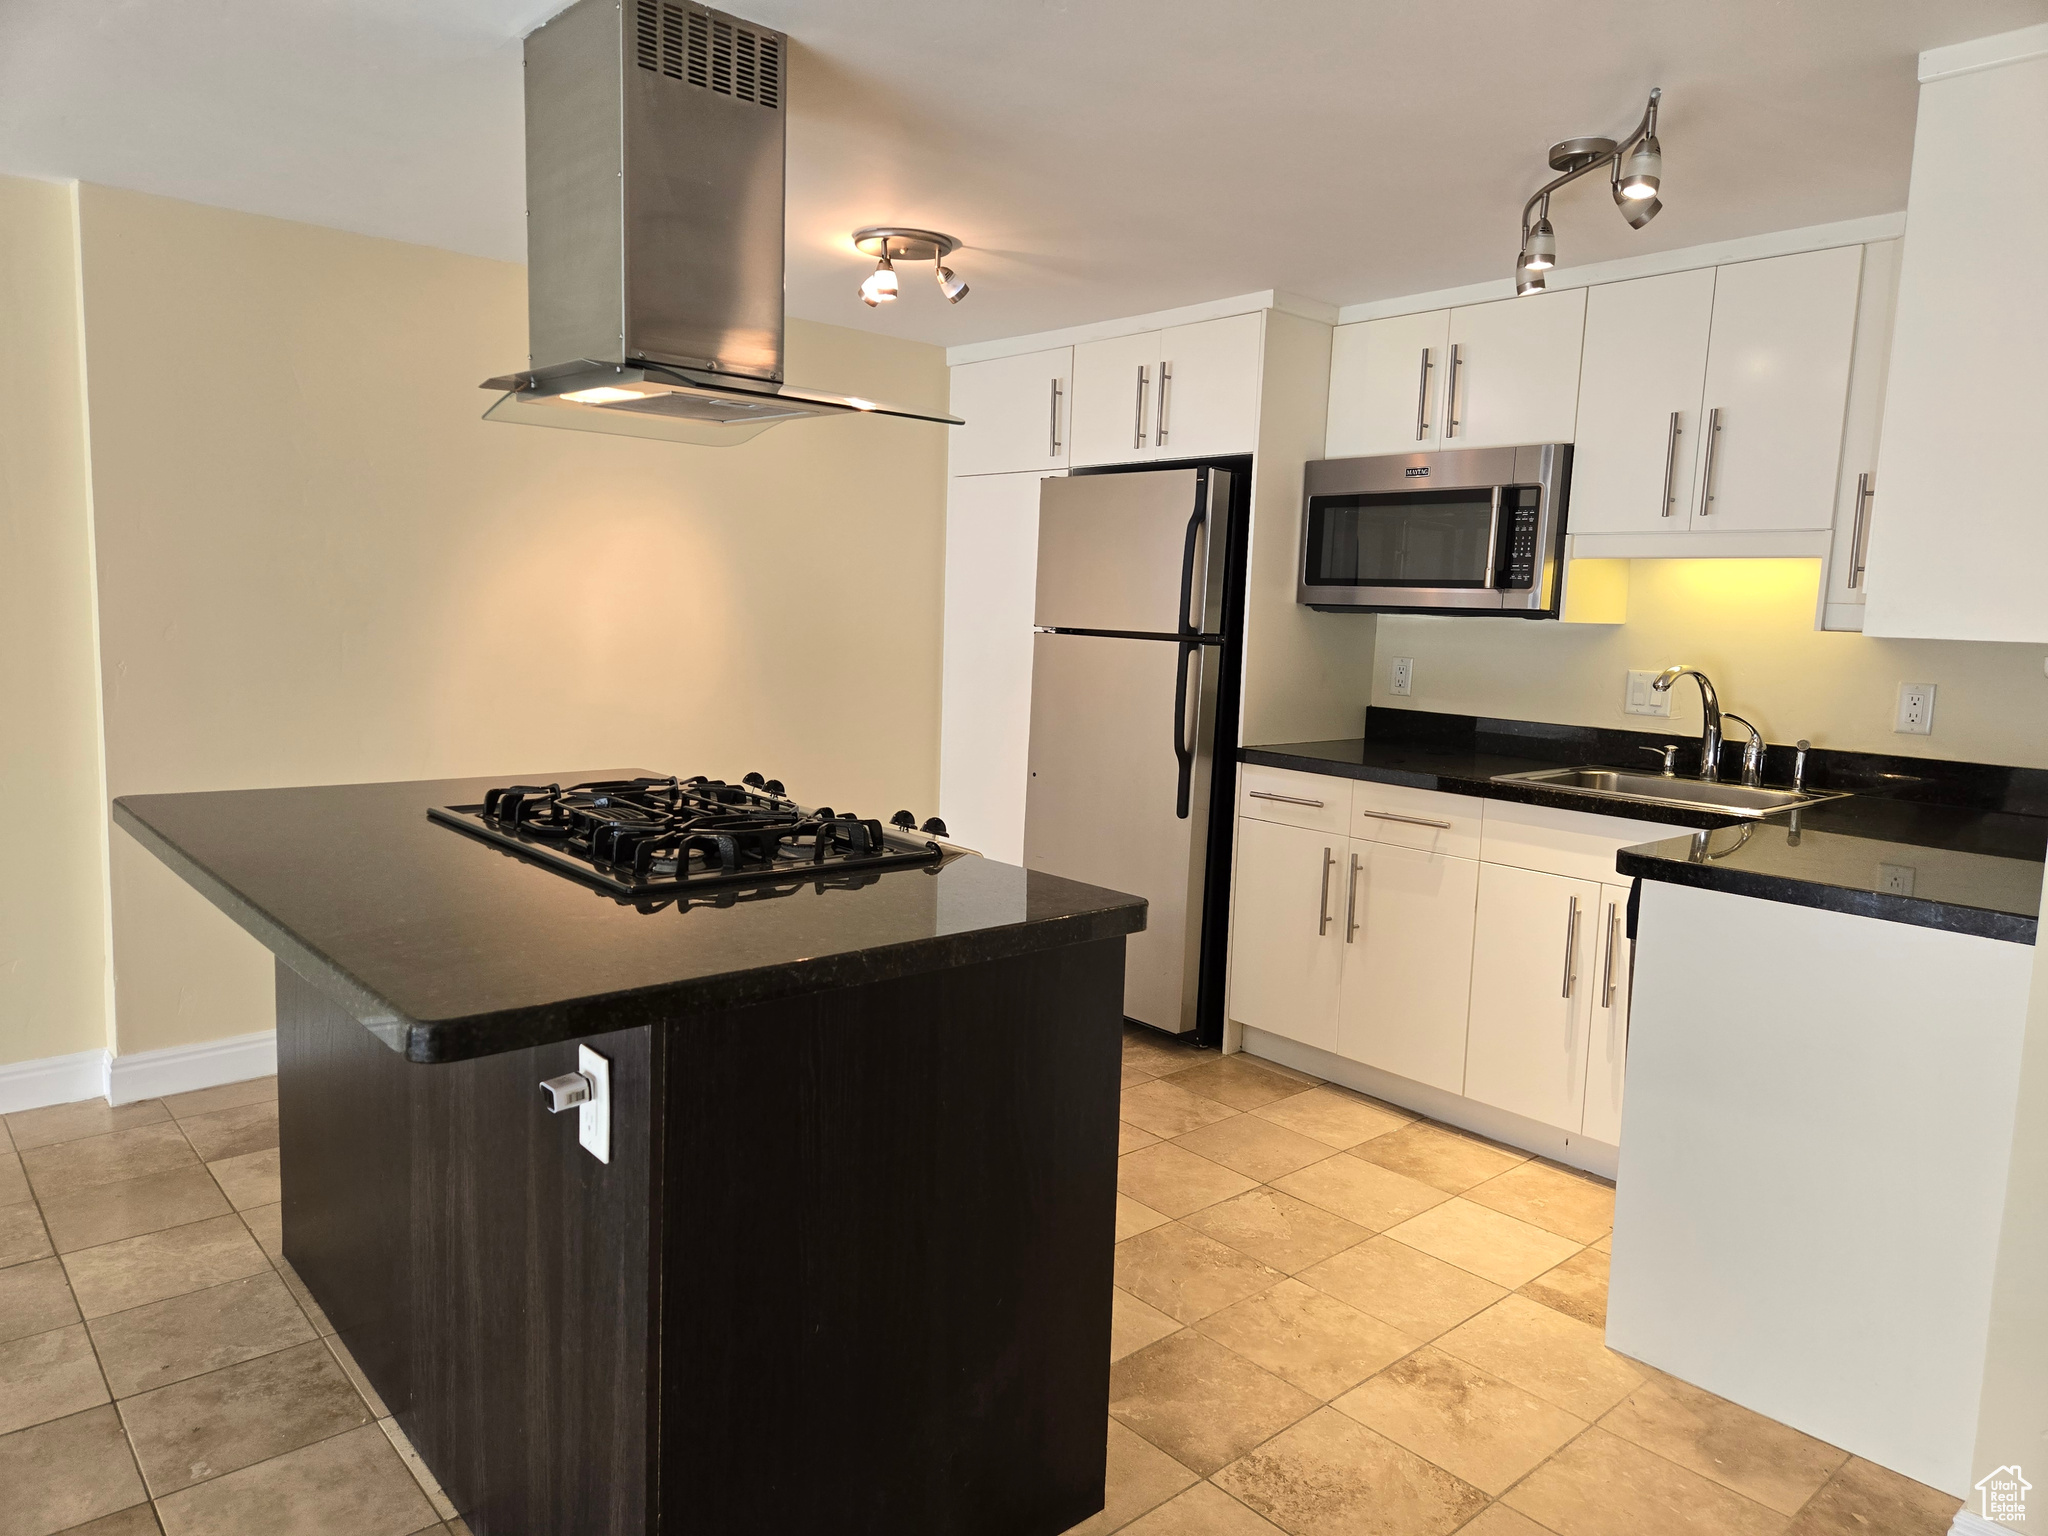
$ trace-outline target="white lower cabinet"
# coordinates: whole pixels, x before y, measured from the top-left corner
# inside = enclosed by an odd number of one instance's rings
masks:
[[[1612,1145],[1619,1145],[1633,964],[1633,945],[1626,935],[1629,890],[1626,886],[1603,885],[1600,891],[1589,1030],[1582,1134],[1591,1139]]]
[[[1570,1128],[1582,1125],[1595,951],[1602,888],[1599,883],[1490,863],[1481,867],[1475,929],[1465,1096],[1549,1125]]]
[[[1240,817],[1235,851],[1230,1010],[1237,1022],[1332,1052],[1338,1050],[1339,977],[1344,960],[1342,886],[1349,844],[1342,834]],[[1348,791],[1349,785],[1334,779],[1335,787]]]
[[[1346,930],[1335,1050],[1338,1055],[1456,1094],[1462,1091],[1465,1066],[1467,1007],[1472,965],[1474,909],[1481,867],[1476,861],[1404,846],[1355,839],[1350,842],[1343,916]]]

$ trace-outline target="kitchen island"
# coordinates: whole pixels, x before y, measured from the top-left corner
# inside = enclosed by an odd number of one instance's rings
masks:
[[[1102,1507],[1124,936],[1144,926],[1143,901],[962,854],[925,866],[640,900],[617,897],[428,819],[427,808],[480,798],[481,779],[131,797],[116,802],[116,820],[276,955],[284,1253],[478,1536],[534,1532],[785,1531],[1055,1534]],[[579,1047],[603,1057],[609,1073],[608,1162],[579,1147],[579,1114],[548,1115],[537,1084],[578,1070]]]

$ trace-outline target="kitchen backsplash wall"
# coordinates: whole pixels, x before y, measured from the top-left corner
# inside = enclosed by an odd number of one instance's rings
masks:
[[[741,447],[715,449],[486,422],[480,380],[523,364],[527,321],[521,266],[87,185],[78,205],[108,794],[625,767],[782,776],[799,796],[879,810],[935,811],[946,446],[944,427],[875,417],[786,424]],[[270,1027],[269,957],[117,830],[111,879],[118,1047],[123,1054]],[[939,348],[791,320],[788,372],[800,384],[943,408],[949,379]]]
[[[1669,728],[1675,741],[1697,738],[1700,717],[1698,692],[1690,681],[1679,684],[1675,714],[1670,720],[1625,714],[1626,672],[1686,663],[1708,672],[1726,709],[1748,716],[1773,743],[1808,738],[1817,746],[2048,768],[2048,651],[2039,645],[1889,640],[1813,629],[1820,562],[1814,560],[1631,561],[1627,623],[1608,626],[1381,615],[1370,698],[1374,705],[1655,731]],[[1900,683],[1937,684],[1932,735],[1901,735],[1891,730]],[[1412,660],[1412,692],[1404,698],[1389,691],[1393,663],[1404,656]]]

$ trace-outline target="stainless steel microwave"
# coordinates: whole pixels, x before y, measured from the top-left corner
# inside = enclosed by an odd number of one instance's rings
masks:
[[[1558,618],[1572,444],[1555,443],[1311,461],[1306,467],[1297,601],[1324,611],[1410,612],[1455,615],[1494,614],[1542,619]]]

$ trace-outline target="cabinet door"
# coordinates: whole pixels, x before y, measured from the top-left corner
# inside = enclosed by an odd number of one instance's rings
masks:
[[[1156,390],[1154,396],[1151,444],[1157,456],[1174,459],[1253,452],[1256,437],[1263,337],[1263,314],[1256,312],[1170,328],[1160,333]]]
[[[1028,766],[1037,531],[1042,473],[954,477],[949,484],[947,512],[939,813],[958,842],[1004,862],[1021,862]]]
[[[951,374],[951,411],[966,423],[950,430],[950,473],[955,476],[1062,468],[1068,463],[1067,422],[1073,348],[1057,349],[955,366]]]
[[[1574,440],[1587,290],[1575,289],[1457,308],[1450,312],[1449,341],[1454,352],[1445,371],[1442,446],[1446,448],[1501,446]]]
[[[1131,461],[1151,456],[1161,332],[1146,333],[1081,344],[1074,347],[1071,462],[1076,466]]]
[[[1715,286],[1715,269],[1704,269],[1593,287],[1588,294],[1568,525],[1573,533],[1683,531],[1688,527]]]
[[[1626,937],[1626,918],[1629,889],[1625,886],[1603,885],[1599,891],[1593,980],[1590,985],[1590,1024],[1582,1132],[1589,1138],[1612,1145],[1619,1145],[1633,957],[1631,941]]]
[[[1895,308],[1902,241],[1890,240],[1865,246],[1854,346],[1844,419],[1844,437],[1835,504],[1834,525],[1824,589],[1823,629],[1860,629],[1867,587],[1866,562],[1875,490],[1875,476]]]
[[[1341,835],[1242,818],[1237,822],[1230,959],[1230,1016],[1242,1024],[1327,1050],[1337,1050],[1338,990],[1343,954],[1341,899],[1347,844]]]
[[[1326,455],[1336,457],[1429,451],[1439,447],[1441,397],[1448,353],[1449,310],[1438,310],[1338,326],[1333,335]]]
[[[1719,267],[1709,349],[1694,531],[1827,529],[1832,526],[1863,248],[1851,246]]]
[[[1339,1011],[1337,1054],[1455,1094],[1463,1090],[1475,914],[1480,865],[1474,860],[1366,840],[1351,840],[1342,914],[1346,941]]]
[[[1601,884],[1501,865],[1483,864],[1478,885],[1465,1096],[1574,1133],[1582,1128],[1589,1004],[1598,983],[1592,964],[1599,923]]]

